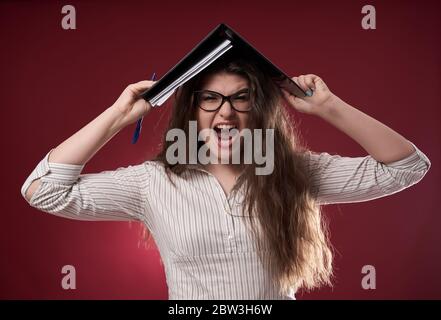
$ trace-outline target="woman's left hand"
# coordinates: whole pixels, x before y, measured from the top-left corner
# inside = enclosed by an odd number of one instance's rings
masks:
[[[301,75],[297,77],[290,78],[295,82],[306,92],[312,93],[312,95],[301,98],[292,95],[284,89],[281,89],[286,99],[292,107],[293,107],[299,112],[308,114],[317,115],[326,110],[330,104],[334,101],[336,96],[331,92],[323,80],[319,76],[312,74],[305,75]]]

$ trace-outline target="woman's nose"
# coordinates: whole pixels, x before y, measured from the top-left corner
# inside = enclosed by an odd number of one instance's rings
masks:
[[[234,115],[235,110],[233,109],[230,101],[229,100],[225,100],[221,107],[219,111],[220,115],[225,118],[232,117],[230,116]]]

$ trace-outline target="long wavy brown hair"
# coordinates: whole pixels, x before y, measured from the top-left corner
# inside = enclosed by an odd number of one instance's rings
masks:
[[[226,72],[242,76],[248,80],[253,108],[250,112],[249,128],[274,129],[274,171],[268,175],[255,175],[256,163],[246,165],[234,188],[237,189],[243,186],[245,192],[243,210],[249,218],[251,229],[259,249],[259,255],[262,261],[266,261],[270,272],[279,285],[283,294],[301,288],[307,290],[327,284],[331,285],[333,255],[328,236],[328,228],[322,216],[321,209],[314,199],[308,166],[304,156],[307,150],[302,143],[295,123],[288,111],[280,89],[273,80],[252,61],[226,55],[179,88],[175,95],[168,129],[179,128],[185,131],[189,140],[189,120],[196,120],[197,107],[193,100],[193,91],[201,89],[206,77],[218,72]],[[181,174],[186,168],[185,164],[172,165],[167,162],[166,150],[173,142],[164,138],[161,151],[154,160],[162,162],[167,170],[169,177]],[[266,145],[264,136],[263,146]]]

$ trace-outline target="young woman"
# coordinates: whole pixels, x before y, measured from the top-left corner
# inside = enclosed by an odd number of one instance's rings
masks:
[[[261,165],[254,160],[250,163],[172,163],[167,150],[175,142],[164,139],[162,152],[154,160],[114,170],[91,174],[80,174],[84,166],[105,143],[121,130],[151,112],[151,106],[138,96],[153,85],[153,81],[142,81],[128,86],[114,104],[95,119],[61,144],[48,152],[24,183],[21,192],[30,205],[40,210],[63,217],[82,220],[138,220],[144,223],[157,244],[165,269],[170,299],[294,299],[297,288],[312,288],[331,283],[332,271],[332,253],[320,211],[320,205],[366,201],[393,194],[419,182],[430,168],[430,160],[414,144],[380,122],[351,106],[332,93],[320,77],[310,74],[292,78],[310,95],[303,99],[292,96],[275,84],[250,61],[224,58],[217,61],[183,86],[176,93],[168,132],[173,129],[183,129],[190,145],[190,121],[197,121],[197,130],[212,129],[217,133],[198,144],[198,148],[206,147],[220,158],[227,150],[227,160],[233,156],[232,138],[223,139],[220,133],[234,129],[241,132],[247,129],[272,129],[273,145],[265,151],[273,151],[273,169],[270,174],[257,175],[255,169]],[[346,134],[361,145],[370,154],[363,157],[348,157],[313,152],[301,145],[287,112],[286,107],[321,118]],[[263,135],[264,143],[269,136]]]

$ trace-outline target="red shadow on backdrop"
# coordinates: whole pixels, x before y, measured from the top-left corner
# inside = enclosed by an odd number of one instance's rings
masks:
[[[324,209],[331,222],[332,241],[337,251],[335,287],[298,294],[298,299],[380,299],[441,298],[441,255],[439,250],[441,217],[435,205],[439,193],[441,58],[439,4],[427,1],[422,5],[416,1],[373,1],[377,15],[377,30],[362,30],[361,25],[363,1],[315,2],[273,1],[266,3],[247,1],[224,4],[197,1],[113,3],[107,2],[72,1],[68,3],[1,2],[0,6],[2,119],[1,134],[3,154],[1,158],[3,207],[0,240],[1,269],[0,274],[0,299],[40,298],[83,299],[168,299],[164,273],[157,251],[138,248],[139,226],[131,227],[125,222],[83,222],[58,218],[29,207],[20,194],[21,185],[43,156],[110,106],[127,84],[148,78],[154,70],[160,77],[221,21],[229,24],[291,76],[313,73],[322,77],[333,92],[347,102],[391,127],[416,144],[432,161],[432,169],[420,183],[395,195],[365,203],[329,206]],[[130,142],[134,127],[126,128],[102,149],[86,166],[83,173],[98,172],[140,162],[154,155],[165,127],[169,104],[150,114],[145,120],[140,141],[134,146]],[[352,156],[363,156],[367,153],[351,139],[319,119],[296,113],[304,137],[313,150]],[[75,266],[77,273],[77,290],[63,290],[61,286],[61,267],[69,264]],[[61,29],[61,9],[66,3],[76,7],[77,30]],[[377,272],[377,289],[364,291],[361,286],[363,265],[374,265]]]

